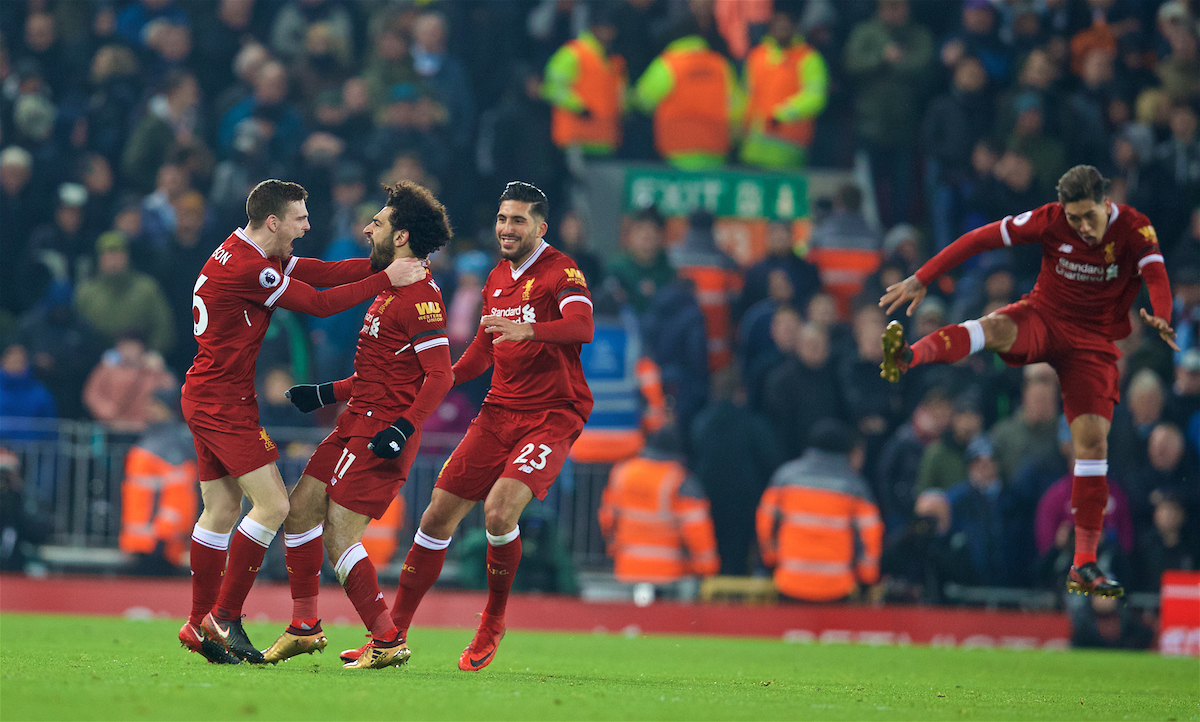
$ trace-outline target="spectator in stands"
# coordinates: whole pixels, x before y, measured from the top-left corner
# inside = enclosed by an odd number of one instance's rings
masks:
[[[988,77],[979,58],[968,55],[961,58],[953,68],[951,91],[933,100],[925,114],[921,128],[921,138],[925,153],[926,193],[930,219],[933,225],[932,242],[934,251],[939,251],[957,237],[962,226],[959,221],[962,185],[971,168],[971,155],[975,143],[985,132],[994,113],[984,93]]]
[[[911,516],[917,494],[914,489],[921,461],[927,447],[941,437],[949,427],[954,405],[944,388],[934,386],[927,391],[913,410],[911,418],[894,432],[883,448],[877,477],[878,496],[889,534],[898,534]]]
[[[300,412],[290,401],[286,393],[297,382],[288,366],[276,366],[267,371],[262,381],[261,387],[263,391],[258,397],[258,402],[261,424],[265,427],[275,428],[280,427],[310,427],[315,423],[312,415]]]
[[[803,316],[791,305],[781,305],[774,309],[769,322],[769,337],[766,342],[758,343],[750,335],[750,329],[739,333],[743,340],[742,349],[743,377],[750,405],[756,412],[762,413],[765,407],[764,393],[766,381],[772,370],[784,363],[793,354],[799,333],[804,324]]]
[[[607,273],[619,282],[626,295],[626,300],[639,315],[647,311],[653,297],[675,279],[675,271],[664,248],[664,221],[655,208],[649,207],[639,211],[627,220],[625,250],[611,258],[607,267]]]
[[[4,309],[24,310],[32,301],[27,295],[16,290],[24,287],[20,283],[25,267],[26,251],[28,247],[30,234],[44,216],[39,206],[43,202],[31,185],[33,159],[28,150],[16,145],[9,145],[0,154],[0,214],[5,220],[0,226],[0,242],[6,250],[6,262],[0,265],[0,289]]]
[[[973,391],[966,391],[956,398],[948,429],[940,438],[926,448],[921,459],[916,480],[916,489],[918,493],[931,489],[948,489],[968,477],[967,446],[983,432],[984,421],[978,394]]]
[[[1022,583],[1025,578],[1024,569],[1013,557],[1011,539],[1023,531],[1015,525],[1010,511],[1011,495],[1001,483],[991,443],[985,436],[979,436],[968,445],[966,456],[968,465],[966,479],[949,488],[945,494],[951,509],[951,523],[949,533],[953,536],[961,535],[962,543],[970,552],[973,583],[983,586],[1011,586]]]
[[[793,229],[789,223],[774,221],[767,226],[767,255],[745,271],[744,287],[735,309],[736,319],[742,319],[748,309],[769,296],[771,274],[779,269],[788,275],[792,290],[790,304],[796,308],[805,308],[812,296],[821,289],[818,268],[798,255],[793,242]]]
[[[187,25],[189,15],[173,0],[141,0],[129,4],[117,14],[116,29],[118,35],[127,43],[135,48],[143,48],[147,40],[147,30],[156,20],[164,20],[172,24]]]
[[[220,0],[215,12],[198,13],[195,19],[195,36],[203,41],[197,43],[193,56],[197,70],[197,76],[204,94],[211,99],[237,82],[234,66],[229,60],[236,56],[243,47],[252,42],[254,32],[255,0]]]
[[[866,279],[877,270],[881,262],[881,234],[867,222],[862,211],[863,193],[853,182],[839,187],[832,214],[817,225],[813,232],[808,258],[819,269],[823,289],[837,300],[840,316],[845,319],[849,314],[851,301],[861,290]]]
[[[690,429],[694,417],[706,403],[709,385],[709,368],[704,316],[696,300],[694,286],[689,279],[677,279],[655,294],[648,309],[641,318],[644,353],[660,368],[664,392],[670,400],[679,428]]]
[[[173,343],[175,333],[170,309],[161,288],[151,276],[129,268],[129,242],[120,231],[111,231],[101,235],[96,244],[98,274],[78,287],[75,297],[75,306],[79,313],[107,342],[112,343],[125,332],[140,333],[150,348],[160,353],[169,351]]]
[[[1155,425],[1149,436],[1147,448],[1147,463],[1139,466],[1126,477],[1125,488],[1128,493],[1134,523],[1137,528],[1147,528],[1152,522],[1154,500],[1157,494],[1168,493],[1187,508],[1200,502],[1200,487],[1195,453],[1187,450],[1183,433],[1179,427],[1170,422],[1161,422]]]
[[[812,145],[816,118],[824,109],[828,99],[829,74],[821,54],[801,37],[794,15],[783,8],[776,8],[770,20],[766,37],[746,56],[744,77],[747,99],[745,119],[745,137],[741,145],[740,158],[743,163],[772,170],[789,170],[805,166],[808,161],[808,149]]]
[[[354,33],[353,17],[348,9],[340,3],[329,0],[292,0],[279,11],[270,30],[270,47],[279,57],[289,61],[299,58],[305,51],[305,42],[313,25],[323,25],[331,40],[331,47],[335,49],[336,62],[347,66],[354,56]]]
[[[14,337],[28,352],[37,376],[53,394],[59,415],[64,418],[74,419],[83,418],[82,393],[85,379],[98,360],[104,348],[89,325],[83,321],[72,306],[71,288],[67,283],[58,282],[51,284],[41,301],[22,316]]]
[[[1195,23],[1195,18],[1189,14],[1185,5],[1178,2],[1168,2],[1159,7],[1159,29],[1171,51],[1156,64],[1155,70],[1168,97],[1173,101],[1182,102],[1194,101],[1200,97],[1200,70],[1198,66],[1198,56],[1196,30],[1187,26],[1189,22]]]
[[[681,242],[671,247],[668,252],[671,264],[681,278],[688,278],[695,286],[697,300],[704,315],[710,372],[728,366],[732,359],[732,341],[733,333],[732,304],[742,287],[742,274],[736,262],[717,246],[714,231],[715,217],[705,210],[694,210],[688,217],[688,228]]]
[[[122,155],[122,171],[126,184],[139,193],[150,193],[154,188],[154,182],[172,147],[189,146],[203,143],[204,130],[199,124],[203,119],[199,112],[200,94],[198,82],[191,73],[181,70],[173,70],[163,78],[161,92],[150,99],[146,112],[133,131]]]
[[[163,388],[177,388],[180,384],[166,366],[160,353],[148,349],[140,336],[133,332],[121,334],[114,347],[105,352],[100,362],[91,372],[84,387],[83,400],[93,418],[120,432],[143,432],[151,421],[151,407],[154,394]]]
[[[1186,227],[1187,216],[1195,207],[1200,195],[1200,135],[1196,108],[1186,103],[1176,103],[1169,111],[1170,137],[1159,144],[1155,149],[1151,165],[1156,199],[1159,205],[1155,223],[1163,238],[1172,241],[1182,235]]]
[[[448,314],[447,321],[447,334],[450,340],[453,356],[461,354],[474,337],[478,329],[478,319],[481,314],[483,285],[492,266],[492,260],[484,251],[470,250],[459,254],[455,259],[454,265],[455,277],[455,289],[447,303]]]
[[[853,429],[838,421],[824,419],[814,425],[805,455],[784,464],[776,471],[758,507],[756,524],[759,547],[764,564],[774,569],[774,582],[781,594],[794,599],[825,602],[843,599],[857,592],[859,585],[874,585],[878,580],[884,528],[870,491],[861,473],[864,456],[862,441]]]
[[[111,165],[106,157],[96,152],[92,152],[79,159],[77,166],[77,173],[81,184],[87,192],[87,199],[83,207],[82,231],[85,237],[98,237],[100,233],[110,228],[116,214],[117,204],[116,180]]]
[[[189,368],[198,348],[194,335],[188,331],[193,328],[192,295],[196,278],[214,249],[220,242],[206,222],[206,207],[203,195],[196,190],[189,190],[181,195],[173,204],[176,221],[175,230],[168,240],[155,273],[171,311],[174,326],[178,331],[178,339],[167,359],[170,367],[181,376]]]
[[[90,93],[87,115],[89,140],[93,149],[103,154],[111,162],[115,162],[120,156],[133,120],[133,113],[141,99],[141,80],[138,74],[138,59],[130,48],[120,44],[107,44],[100,47],[93,56],[88,76]]]
[[[1072,474],[1067,474],[1049,487],[1038,503],[1034,525],[1034,538],[1039,558],[1039,585],[1045,588],[1061,588],[1070,564],[1074,546],[1074,514],[1070,498],[1071,494]],[[1105,507],[1104,523],[1098,562],[1102,567],[1116,575],[1124,572],[1128,556],[1133,550],[1135,534],[1128,500],[1119,483],[1110,478],[1108,502]]]
[[[1089,648],[1148,649],[1153,643],[1155,634],[1153,629],[1140,620],[1138,612],[1129,605],[1120,603],[1114,598],[1067,595],[1068,613],[1071,624],[1071,646],[1078,648]]]
[[[433,91],[434,100],[446,109],[445,138],[454,154],[465,151],[469,146],[476,116],[475,103],[466,71],[462,61],[448,52],[448,31],[445,17],[438,12],[426,12],[418,17],[413,25],[413,39],[410,50],[416,75]]]
[[[944,491],[931,489],[918,496],[914,508],[913,518],[885,549],[881,559],[881,570],[887,590],[886,598],[890,601],[937,603],[944,601],[944,585],[948,582],[971,583],[973,570],[969,550],[950,535],[951,519],[951,508]]]
[[[187,570],[186,557],[192,529],[199,512],[198,476],[193,439],[186,425],[181,420],[179,388],[165,386],[150,397],[146,412],[147,427],[127,454],[124,463],[125,474],[121,484],[121,531],[118,544],[122,551],[133,556],[133,573],[147,575],[175,575]]]
[[[368,56],[363,74],[367,87],[372,108],[377,112],[383,108],[390,93],[391,88],[400,83],[411,83],[417,79],[410,52],[408,35],[392,20],[374,37],[374,48]]]
[[[570,208],[564,214],[557,226],[562,251],[572,258],[583,273],[590,288],[601,288],[604,279],[603,263],[598,255],[589,248],[588,225],[576,209]]]
[[[1147,448],[1150,435],[1156,424],[1162,420],[1166,397],[1166,391],[1160,377],[1151,369],[1141,369],[1130,380],[1123,404],[1118,407],[1125,410],[1114,415],[1114,428],[1110,437],[1112,441],[1109,455],[1110,465],[1118,478],[1127,477],[1147,463]]]
[[[1185,427],[1190,419],[1200,410],[1200,350],[1190,349],[1180,354],[1175,368],[1175,378],[1171,393],[1168,398],[1165,417],[1181,428]]]
[[[625,92],[628,79],[624,59],[612,53],[612,47],[617,37],[617,27],[606,5],[596,4],[589,7],[588,28],[556,51],[546,66],[543,95],[553,108],[552,137],[556,146],[565,150],[576,146],[585,156],[611,156],[621,142],[621,119],[625,103]]]
[[[1187,229],[1173,245],[1167,246],[1168,259],[1172,262],[1173,268],[1184,267],[1200,267],[1200,207],[1197,207],[1190,215]]]
[[[1007,141],[1007,149],[1030,160],[1032,164],[1036,191],[1039,197],[1052,197],[1058,179],[1067,167],[1066,149],[1062,142],[1047,133],[1045,126],[1045,112],[1041,96],[1034,92],[1018,94],[1013,101],[1013,111],[1016,121],[1012,132]],[[1018,185],[1010,182],[1010,186]]]
[[[87,256],[92,241],[83,235],[83,207],[87,200],[87,190],[79,183],[65,183],[58,187],[58,196],[53,221],[40,226],[33,231],[29,239],[29,250],[33,258],[45,268],[53,279],[69,283],[80,279],[86,275],[80,267],[81,259]],[[35,299],[40,296],[43,289],[33,285],[33,280],[27,277],[23,280],[27,289],[35,294]]]
[[[764,413],[775,431],[779,447],[786,458],[795,458],[801,455],[816,423],[823,418],[844,419],[844,397],[836,369],[831,360],[829,332],[811,321],[803,327],[797,335],[796,345],[785,362],[771,371],[764,384]]]
[[[1163,572],[1167,570],[1195,570],[1200,568],[1200,547],[1193,527],[1188,524],[1188,506],[1174,491],[1156,490],[1151,498],[1153,523],[1139,535],[1133,566],[1138,570],[1135,590],[1154,593],[1159,591]]]
[[[0,417],[33,418],[56,418],[58,414],[54,398],[44,384],[34,375],[27,349],[19,344],[9,344],[0,355]],[[1,434],[5,439],[22,438],[29,438],[24,432],[18,431],[14,428],[3,428]]]
[[[146,269],[153,269],[162,262],[166,247],[177,226],[175,205],[192,187],[191,179],[181,157],[175,156],[159,167],[153,192],[145,196],[142,201],[142,239],[145,247],[137,249],[137,266]]]
[[[266,147],[271,158],[287,163],[294,160],[298,154],[305,131],[302,114],[288,101],[288,74],[284,65],[277,61],[268,61],[258,71],[253,80],[253,94],[230,108],[221,118],[217,134],[219,155],[228,158],[237,148],[234,143],[240,124],[248,119],[258,126],[258,132],[266,142]]]
[[[669,585],[689,576],[712,576],[720,567],[708,498],[682,461],[682,445],[675,430],[667,426],[649,437],[639,456],[613,466],[598,513],[600,526],[609,554],[614,558],[614,575],[618,581],[629,584]]]
[[[845,46],[845,70],[854,82],[857,135],[869,154],[876,185],[881,218],[886,226],[910,219],[912,195],[910,189],[914,175],[914,141],[920,117],[918,101],[919,86],[933,59],[933,40],[928,29],[910,19],[910,10],[908,0],[879,0],[877,16],[854,27]]]
[[[743,92],[728,59],[715,50],[703,35],[700,26],[691,18],[687,18],[679,26],[673,39],[636,82],[633,102],[638,109],[654,118],[655,148],[661,158],[675,167],[687,170],[711,170],[722,166],[732,146],[732,139],[739,130],[745,105]]]
[[[46,527],[30,511],[26,499],[26,485],[21,475],[20,458],[9,449],[0,447],[0,534],[6,541],[0,547],[0,572],[22,572],[33,551],[32,546],[44,539]]]
[[[990,435],[995,452],[994,456],[1001,478],[1006,485],[1012,482],[1024,463],[1032,459],[1039,459],[1055,453],[1057,449],[1058,411],[1058,389],[1052,371],[1046,376],[1043,365],[1031,365],[1024,368],[1024,381],[1020,406],[1014,414],[996,424],[992,429]]]
[[[318,98],[325,92],[340,93],[343,84],[351,75],[352,52],[345,44],[347,38],[338,32],[330,22],[322,21],[309,24],[304,32],[301,51],[294,56],[290,65],[290,75],[301,90],[301,107],[310,114],[316,109]]]
[[[878,343],[886,324],[886,316],[875,304],[862,305],[855,313],[852,322],[854,347],[847,350],[846,355],[839,364],[840,386],[844,390],[847,418],[864,437],[866,456],[864,469],[876,470],[883,447],[901,415],[903,402],[902,390],[895,385],[887,382],[879,375],[879,366],[883,359],[882,345]]]
[[[236,81],[222,89],[214,95],[209,110],[209,127],[219,128],[219,122],[229,110],[241,102],[252,96],[257,79],[263,69],[272,58],[268,50],[258,42],[249,39],[233,57],[232,68]]]
[[[712,505],[711,514],[715,532],[721,574],[745,576],[750,572],[756,508],[772,474],[782,460],[774,440],[774,435],[766,420],[748,408],[746,394],[732,368],[714,374],[712,398],[696,418],[691,427],[692,453],[688,463]]]

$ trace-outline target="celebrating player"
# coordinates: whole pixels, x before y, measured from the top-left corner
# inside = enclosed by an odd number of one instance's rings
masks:
[[[1128,313],[1145,279],[1154,314],[1141,310],[1141,318],[1178,351],[1170,321],[1172,299],[1167,274],[1154,230],[1147,218],[1132,207],[1111,202],[1106,195],[1109,182],[1093,167],[1079,164],[1061,176],[1057,188],[1059,201],[982,227],[959,238],[905,280],[889,287],[880,301],[889,314],[907,302],[910,317],[925,295],[927,284],[976,253],[1008,246],[1041,243],[1042,267],[1031,294],[982,318],[941,328],[908,347],[903,338],[903,326],[893,320],[883,335],[884,354],[881,376],[893,382],[912,366],[929,363],[952,363],[985,348],[996,352],[1011,367],[1047,361],[1059,375],[1064,413],[1069,423],[1076,458],[1071,500],[1075,515],[1075,552],[1066,587],[1072,591],[1111,597],[1123,595],[1123,585],[1105,575],[1095,561],[1107,499],[1107,439],[1114,405],[1119,401],[1117,361],[1121,354],[1113,342],[1130,334]]]
[[[349,401],[334,430],[317,448],[290,497],[290,510],[284,524],[287,565],[294,606],[292,623],[263,655],[272,663],[303,653],[322,650],[327,642],[316,615],[323,544],[348,595],[372,636],[363,654],[346,668],[379,668],[406,663],[410,653],[382,598],[376,570],[360,541],[371,518],[382,517],[397,494],[418,451],[422,423],[435,410],[453,383],[442,295],[431,277],[402,289],[389,288],[378,295],[366,315],[359,337],[353,376],[338,382],[295,386],[288,393],[293,404],[306,413],[344,398]],[[404,180],[388,190],[388,201],[364,230],[371,246],[371,267],[384,268],[397,256],[424,259],[449,241],[451,230],[444,208],[425,187]]]
[[[212,253],[197,280],[193,292],[194,333],[200,347],[182,388],[182,408],[196,445],[203,509],[191,540],[192,610],[178,637],[183,645],[217,663],[264,662],[263,656],[248,640],[241,624],[241,609],[270,543],[288,511],[287,494],[275,462],[279,456],[273,441],[259,424],[254,385],[256,358],[275,307],[322,316],[343,311],[393,286],[415,282],[426,273],[417,261],[397,260],[378,273],[366,258],[332,263],[290,256],[294,240],[310,229],[306,204],[307,192],[298,184],[266,179],[252,190],[247,199],[248,226],[235,231]],[[229,539],[240,514],[243,493],[253,506]],[[318,292],[313,286],[337,286]]]
[[[467,382],[494,365],[491,387],[480,412],[441,471],[401,572],[392,618],[403,640],[421,599],[440,574],[453,531],[474,505],[483,500],[487,543],[486,564],[489,594],[476,635],[459,659],[459,669],[476,672],[489,664],[505,631],[504,612],[521,554],[519,515],[534,496],[543,500],[594,405],[580,363],[580,347],[593,337],[592,305],[585,279],[573,261],[544,242],[548,204],[543,192],[530,184],[513,181],[503,191],[494,227],[502,259],[490,273],[483,291],[485,310],[477,336],[453,368],[454,383]],[[341,653],[348,663],[362,655],[369,646]]]

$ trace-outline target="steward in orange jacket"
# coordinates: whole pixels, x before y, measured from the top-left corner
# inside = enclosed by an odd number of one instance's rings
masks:
[[[614,573],[617,580],[626,583],[669,584],[689,575],[711,576],[718,571],[719,563],[709,504],[700,487],[678,458],[679,441],[672,429],[653,434],[639,456],[614,466],[603,495],[599,521],[614,563]]]
[[[621,118],[625,104],[625,92],[628,81],[625,63],[621,56],[609,54],[609,49],[616,36],[616,27],[608,13],[593,11],[589,29],[557,50],[546,65],[542,94],[552,105],[551,135],[554,144],[560,148],[579,146],[587,155],[610,155],[621,143]]]
[[[152,423],[125,456],[125,478],[122,482],[121,529],[118,545],[122,551],[137,556],[143,571],[170,571],[161,567],[162,560],[179,569],[187,565],[184,556],[189,547],[192,528],[198,516],[198,476],[193,439],[187,426],[177,419],[179,390],[161,390],[152,399],[146,414]]]
[[[800,458],[785,464],[776,471],[759,504],[756,522],[761,557],[766,565],[775,569],[774,580],[777,589],[786,596],[807,601],[833,601],[848,597],[860,584],[873,584],[878,581],[883,532],[883,525],[867,484],[859,473],[864,459],[863,443],[855,431],[841,422],[825,419],[814,424],[809,448]]]

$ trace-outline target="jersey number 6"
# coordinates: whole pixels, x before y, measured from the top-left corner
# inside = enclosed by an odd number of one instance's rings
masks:
[[[194,323],[194,336],[201,336],[207,328],[209,320],[208,312],[205,303],[197,294],[200,289],[208,279],[207,275],[201,274],[198,278],[193,291],[192,302],[192,307],[197,313]]]

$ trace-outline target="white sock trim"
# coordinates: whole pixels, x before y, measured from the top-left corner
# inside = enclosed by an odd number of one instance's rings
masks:
[[[192,539],[204,546],[220,551],[228,551],[231,533],[221,533],[201,528],[198,523],[193,527]]]
[[[976,353],[984,349],[985,343],[985,334],[981,324],[978,320],[969,320],[959,324],[968,331],[970,340],[970,354]]]
[[[520,528],[518,524],[512,531],[506,534],[498,536],[493,535],[485,531],[486,537],[490,546],[501,546],[510,543],[518,537],[520,533]]]
[[[1098,476],[1107,476],[1108,464],[1107,460],[1099,460],[1077,459],[1074,465],[1074,476],[1087,476],[1091,477]]]
[[[323,533],[323,524],[319,524],[314,528],[298,534],[291,534],[285,533],[285,546],[289,548],[298,547],[313,540],[321,537]]]
[[[267,548],[276,535],[276,531],[268,528],[247,516],[242,519],[237,528],[238,531],[261,546]]]
[[[448,548],[452,540],[452,537],[444,540],[434,538],[424,533],[422,530],[418,529],[415,535],[414,543],[430,550],[439,551]]]
[[[335,569],[339,582],[344,585],[349,574],[357,563],[369,557],[361,542],[353,545],[346,550],[337,561]]]

